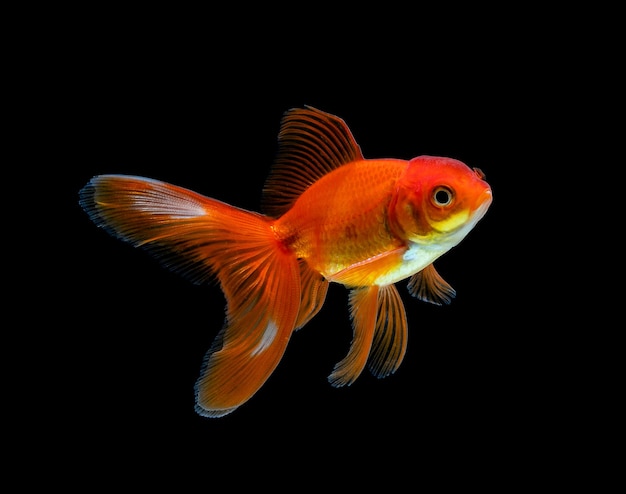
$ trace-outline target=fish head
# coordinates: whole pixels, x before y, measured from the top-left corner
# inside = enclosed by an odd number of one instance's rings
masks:
[[[406,171],[399,180],[397,190],[390,209],[390,220],[392,227],[400,237],[408,241],[422,245],[443,244],[448,248],[459,243],[485,214],[492,201],[492,191],[482,171],[477,168],[471,168],[462,162],[451,158],[428,156],[419,156],[409,161]]]

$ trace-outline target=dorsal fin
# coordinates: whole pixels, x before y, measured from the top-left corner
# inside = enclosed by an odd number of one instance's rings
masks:
[[[326,174],[344,164],[363,158],[361,150],[345,122],[340,118],[309,106],[287,110],[283,116],[278,137],[279,145],[276,159],[264,187],[262,203],[263,212],[271,216],[278,217],[287,211],[299,196],[313,183]]]

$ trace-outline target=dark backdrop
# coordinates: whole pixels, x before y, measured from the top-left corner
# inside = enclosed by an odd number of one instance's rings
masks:
[[[44,334],[38,347],[53,348],[52,362],[37,376],[52,388],[36,409],[54,409],[61,416],[45,426],[75,451],[83,468],[97,478],[107,469],[135,471],[134,458],[147,460],[146,475],[162,474],[180,458],[213,475],[232,463],[243,471],[263,460],[270,478],[284,461],[299,462],[309,455],[324,474],[355,460],[392,472],[398,456],[408,455],[409,461],[444,469],[456,457],[455,467],[479,457],[502,470],[516,471],[506,457],[524,446],[539,454],[563,439],[560,398],[571,384],[555,360],[561,348],[537,314],[548,295],[554,274],[544,272],[540,283],[528,256],[536,250],[527,225],[545,191],[538,183],[564,166],[545,145],[555,144],[553,122],[564,110],[560,73],[551,57],[540,57],[527,46],[525,30],[509,33],[510,26],[493,27],[488,35],[459,22],[460,32],[438,19],[384,29],[336,25],[331,18],[306,30],[296,22],[254,35],[242,33],[234,22],[226,34],[215,33],[216,19],[210,25],[153,23],[137,16],[129,26],[120,19],[92,31],[92,24],[57,34],[55,44],[41,46],[41,74],[48,82],[37,96],[43,116],[37,124],[51,132],[43,145],[56,161],[47,167],[61,183],[53,192],[64,208],[59,221],[51,222],[56,255],[49,289],[59,298],[45,315],[61,329]],[[105,173],[135,174],[167,181],[246,209],[259,210],[261,191],[275,154],[280,118],[286,109],[307,104],[335,114],[347,121],[366,158],[392,157],[408,159],[421,154],[450,156],[482,169],[493,189],[494,201],[486,216],[460,245],[435,263],[443,276],[458,292],[450,306],[434,307],[409,297],[405,281],[398,284],[405,303],[410,328],[408,350],[401,368],[393,375],[379,381],[365,371],[352,386],[335,390],[325,379],[348,350],[351,336],[346,289],[332,284],[323,311],[292,338],[283,361],[258,393],[233,414],[216,420],[201,417],[194,412],[194,385],[205,353],[223,323],[224,301],[219,286],[194,286],[160,267],[152,258],[96,229],[78,205],[78,190],[94,175]],[[112,451],[105,469],[97,458],[105,450]]]

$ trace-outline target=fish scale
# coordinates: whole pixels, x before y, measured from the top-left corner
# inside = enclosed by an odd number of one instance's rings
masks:
[[[314,184],[299,198],[288,212],[275,223],[278,232],[298,232],[297,238],[291,246],[298,256],[305,259],[312,268],[325,275],[329,276],[363,259],[367,259],[398,246],[400,241],[387,227],[387,211],[397,180],[406,167],[406,162],[399,160],[361,161],[345,165],[332,174],[327,175]],[[288,233],[283,238],[289,238]]]

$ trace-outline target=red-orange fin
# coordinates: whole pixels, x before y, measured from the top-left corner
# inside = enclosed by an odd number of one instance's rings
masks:
[[[248,225],[255,225],[267,229],[259,215],[235,208],[219,201],[198,194],[190,190],[160,181],[146,178],[126,175],[101,175],[92,178],[79,193],[79,202],[94,223],[115,237],[148,251],[166,267],[178,273],[197,284],[204,283],[213,277],[215,268],[219,267],[222,252],[237,243],[237,239],[226,237],[241,232],[240,239],[245,241]]]
[[[401,364],[406,352],[408,336],[408,328],[404,304],[394,284],[380,287],[379,292],[375,334],[367,366],[371,373],[380,379],[395,372]]]
[[[300,282],[297,261],[282,251],[271,253],[267,251],[259,254],[249,268],[245,268],[248,262],[232,261],[221,270],[219,277],[228,302],[226,323],[215,343],[207,354],[201,375],[196,384],[196,411],[203,416],[218,417],[228,414],[251,398],[265,382],[281,360],[295,325],[300,298]]]
[[[352,287],[367,286],[375,284],[377,278],[399,267],[403,261],[403,256],[406,251],[406,247],[399,247],[357,263],[334,274],[328,276],[329,281],[336,282]]]
[[[319,311],[323,305],[327,293],[329,282],[322,276],[313,270],[304,261],[300,261],[301,292],[301,299],[300,308],[296,325],[296,330],[305,326]]]
[[[449,304],[456,295],[455,289],[444,280],[439,274],[432,263],[422,270],[414,274],[410,279],[407,286],[410,294],[420,300],[431,303],[436,305]]]
[[[352,384],[358,378],[366,364],[373,342],[376,323],[379,287],[375,285],[366,287],[351,289],[349,300],[351,312],[353,331],[353,337],[348,354],[339,362],[335,366],[333,371],[328,378],[329,382],[335,387],[339,387]]]
[[[220,283],[227,303],[226,323],[208,354],[196,387],[197,412],[205,416],[218,417],[231,412],[245,402],[261,387],[280,361],[296,323],[301,296],[298,260],[278,242],[266,217],[237,208],[177,186],[146,178],[121,175],[104,175],[93,178],[80,192],[80,203],[93,221],[111,234],[151,253],[166,266],[199,284],[216,276]]]
[[[271,216],[278,217],[287,211],[298,197],[313,183],[337,167],[353,161],[363,159],[361,150],[344,120],[334,115],[321,111],[310,106],[288,110],[283,116],[278,137],[278,151],[273,167],[264,187],[262,204],[264,212]]]

